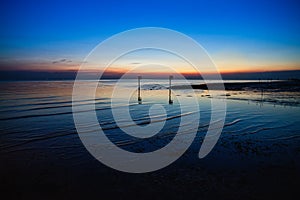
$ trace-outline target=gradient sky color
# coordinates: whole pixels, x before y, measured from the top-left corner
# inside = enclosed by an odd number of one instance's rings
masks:
[[[24,1],[10,0],[12,1],[1,1],[0,9],[1,13],[0,52],[0,70],[5,71],[72,71],[76,70],[84,58],[97,44],[113,35],[126,30],[141,27],[164,27],[181,32],[195,39],[205,48],[223,73],[232,72],[272,71],[289,70],[300,70],[300,2],[288,0],[259,1],[255,0],[249,1],[223,1],[219,0],[201,1],[177,1],[173,0],[135,1],[39,1],[30,0]],[[123,64],[135,62],[135,58],[125,60]],[[183,67],[182,72],[188,70]]]

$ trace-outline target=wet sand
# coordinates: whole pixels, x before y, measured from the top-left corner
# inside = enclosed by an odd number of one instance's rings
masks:
[[[224,88],[226,91],[225,95],[227,99],[253,101],[257,103],[270,103],[276,105],[283,105],[296,106],[300,105],[300,80],[287,80],[285,81],[268,81],[246,82],[231,82],[229,81],[224,83]],[[204,92],[201,97],[210,97],[209,90],[218,90],[223,87],[219,83],[215,83],[211,82],[213,83],[203,84],[179,85],[172,86],[172,89],[177,90],[187,90],[191,89],[198,90],[203,90]]]
[[[183,156],[169,166],[158,171],[142,174],[130,174],[114,170],[104,165],[91,156],[82,143],[75,129],[72,114],[72,82],[25,82],[17,83],[1,83],[0,136],[0,186],[2,195],[9,199],[85,199],[89,198],[102,199],[253,199],[272,199],[276,198],[289,199],[299,194],[300,176],[300,108],[298,104],[288,105],[283,105],[277,102],[273,103],[257,104],[254,94],[259,98],[260,92],[240,90],[227,90],[232,95],[227,97],[227,112],[225,124],[222,134],[217,144],[209,155],[203,159],[198,158],[199,149],[205,136],[210,118],[210,99],[206,91],[193,92],[185,89],[175,91],[174,104],[170,106],[167,102],[167,90],[142,90],[143,104],[139,105],[135,100],[130,106],[134,123],[143,124],[149,121],[148,111],[152,104],[161,103],[171,116],[193,117],[193,113],[179,113],[179,108],[176,102],[176,95],[180,96],[188,103],[192,95],[199,99],[201,120],[194,142]],[[112,87],[108,85],[100,89],[95,103],[99,117],[99,123],[103,124],[107,135],[121,148],[134,152],[147,152],[167,144],[173,137],[176,132],[180,118],[167,118],[165,127],[160,134],[145,140],[129,140],[121,135],[119,130],[113,122],[109,107],[109,94]],[[251,97],[255,100],[243,100]],[[235,96],[240,99],[229,99]],[[87,101],[81,104],[87,104],[92,103]]]
[[[227,82],[223,83],[225,88],[225,90],[238,91],[258,91],[265,90],[263,91],[282,92],[300,92],[300,80],[290,80],[286,81],[271,81],[243,82]],[[172,89],[191,89],[189,88],[195,89],[208,90],[209,87],[211,90],[220,88],[219,83],[215,83],[211,82],[213,83],[201,84],[191,84],[190,86],[186,85],[182,85],[172,86]]]

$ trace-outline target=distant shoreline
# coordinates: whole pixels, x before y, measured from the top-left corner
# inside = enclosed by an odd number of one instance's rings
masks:
[[[68,80],[72,81],[76,79],[77,71],[35,71],[25,70],[21,71],[7,70],[1,70],[0,77],[0,81],[35,81]],[[275,71],[253,72],[239,72],[225,73],[219,72],[223,80],[268,80],[272,79],[275,80],[279,80],[300,79],[300,70],[284,70],[280,71]],[[168,78],[168,76],[172,74],[163,73],[163,74],[154,75],[150,73],[142,73],[143,78],[147,78],[162,79]],[[101,79],[119,79],[125,74],[117,72],[116,73],[102,74]],[[203,80],[200,74],[182,74],[186,79],[191,80],[195,79],[199,80]],[[87,73],[86,78],[90,80],[95,80],[99,78],[97,74],[91,73]],[[205,79],[215,79],[214,74],[205,74]],[[138,74],[132,74],[129,76],[133,79],[137,78]],[[173,74],[175,79],[177,79],[176,74]]]
[[[228,82],[223,83],[225,88],[225,90],[236,91],[262,91],[260,90],[271,92],[300,92],[300,80],[287,80],[285,81],[271,81],[267,82],[263,81],[259,82],[260,81],[254,82],[231,82],[233,83]],[[221,83],[209,83],[205,84],[200,84],[182,85],[172,86],[172,89],[195,89],[208,90],[208,88],[211,90],[216,90],[221,88],[219,87],[222,87]]]

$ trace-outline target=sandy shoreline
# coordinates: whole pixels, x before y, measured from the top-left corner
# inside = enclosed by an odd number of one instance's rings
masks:
[[[226,82],[225,81],[224,86],[226,90],[237,91],[260,91],[262,90],[272,92],[300,92],[300,81],[296,80],[288,80],[286,81],[280,81],[260,82]],[[212,89],[217,89],[220,87],[220,83],[210,83],[206,84],[200,84],[182,85],[172,86],[172,89],[195,89],[208,90],[208,88]]]

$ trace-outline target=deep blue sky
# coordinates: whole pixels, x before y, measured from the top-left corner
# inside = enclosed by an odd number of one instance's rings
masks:
[[[214,60],[225,69],[230,65],[244,66],[245,70],[253,65],[253,70],[262,65],[269,71],[277,64],[279,69],[285,66],[289,69],[299,69],[300,57],[300,5],[299,1],[284,0],[262,1],[218,1],[214,0],[198,1],[105,1],[36,1],[30,0],[18,1],[12,0],[10,1],[1,1],[0,64],[2,69],[12,69],[23,70],[33,65],[40,65],[48,69],[46,64],[61,59],[69,59],[73,61],[80,61],[100,42],[114,34],[133,28],[151,26],[170,28],[186,34],[194,38],[208,50]]]

